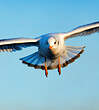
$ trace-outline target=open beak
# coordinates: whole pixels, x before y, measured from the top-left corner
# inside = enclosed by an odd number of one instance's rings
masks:
[[[52,49],[54,47],[50,46],[49,45],[49,49]]]

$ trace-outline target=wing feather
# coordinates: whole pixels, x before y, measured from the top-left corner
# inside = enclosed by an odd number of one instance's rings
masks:
[[[6,39],[0,40],[0,52],[3,51],[12,52],[10,51],[22,50],[22,48],[25,48],[31,46],[38,46],[39,44],[39,39],[23,38],[13,38],[11,39]]]
[[[96,32],[99,32],[99,22],[95,22],[93,23],[81,26],[78,27],[74,29],[70,32],[64,34],[64,39],[65,39],[78,36],[84,36],[89,35]]]

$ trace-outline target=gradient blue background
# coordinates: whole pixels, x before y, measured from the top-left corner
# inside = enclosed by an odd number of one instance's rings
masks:
[[[62,69],[62,74],[63,75],[59,76],[57,70],[49,71],[48,79],[44,76],[44,71],[40,70],[35,70],[34,68],[30,68],[22,64],[19,58],[26,56],[38,50],[34,47],[25,49],[21,51],[14,53],[0,53],[0,110],[99,110],[99,33],[97,33],[86,37],[79,37],[67,40],[65,44],[70,45],[79,46],[84,45],[86,46],[85,51],[78,60],[71,64],[67,67]],[[99,21],[99,0],[41,0],[0,0],[0,39],[3,39],[17,37],[26,37],[33,38],[45,33],[54,32],[66,32],[78,26],[83,24],[87,24],[92,22]]]

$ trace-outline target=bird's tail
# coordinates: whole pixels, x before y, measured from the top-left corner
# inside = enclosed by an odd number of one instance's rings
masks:
[[[67,55],[65,55],[62,57],[61,57],[63,61],[62,67],[66,66],[71,63],[75,61],[76,59],[80,57],[80,53],[81,55],[84,51],[85,46],[66,46],[66,52],[67,50],[66,54]],[[65,60],[65,61],[64,62],[64,60]]]
[[[66,46],[65,49],[66,47],[66,52],[61,55],[60,57],[60,61],[61,67],[64,67],[73,62],[79,57],[80,57],[80,54],[83,53],[84,49],[84,47],[70,46]],[[39,55],[39,52],[35,52],[35,53],[22,58],[19,60],[22,60],[22,63],[26,64],[31,67],[33,67],[37,69],[43,69],[44,71],[45,67],[45,58]],[[47,59],[49,58],[46,59],[47,69],[53,69],[58,68],[58,58],[54,59]]]
[[[22,60],[22,63],[26,64],[31,67],[33,67],[37,69],[42,68],[40,69],[44,69],[44,62],[45,62],[44,58],[40,56],[38,52],[35,52],[35,53],[22,58],[19,60]]]

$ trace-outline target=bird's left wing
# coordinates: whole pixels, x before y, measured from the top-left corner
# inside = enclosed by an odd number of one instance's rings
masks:
[[[99,32],[99,22],[95,22],[93,23],[81,26],[78,27],[69,32],[65,33],[64,34],[64,39],[67,39],[73,37],[80,36],[84,36],[89,35],[96,32]]]
[[[39,42],[39,39],[25,38],[14,38],[10,39],[6,39],[0,40],[0,52],[3,51],[8,51],[9,52],[13,51],[20,50],[23,48],[25,48],[31,46],[38,46]]]

